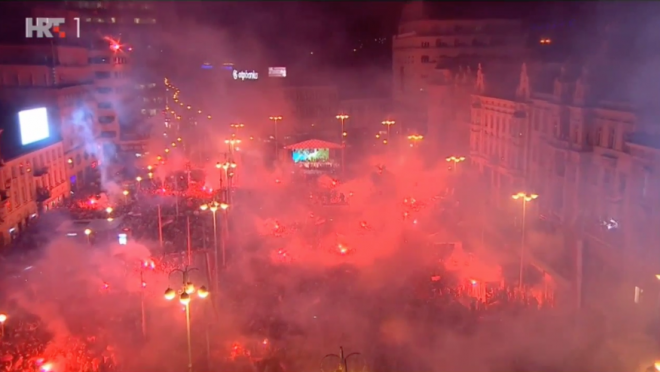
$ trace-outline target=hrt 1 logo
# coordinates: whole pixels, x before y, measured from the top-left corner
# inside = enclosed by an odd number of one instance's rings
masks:
[[[66,33],[59,28],[65,23],[65,18],[35,18],[26,18],[26,38],[33,38],[36,33],[36,38],[53,38],[55,34],[59,38],[66,38]]]

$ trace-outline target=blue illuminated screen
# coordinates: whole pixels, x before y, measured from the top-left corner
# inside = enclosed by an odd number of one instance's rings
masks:
[[[307,162],[325,162],[329,161],[330,153],[329,149],[301,149],[299,150],[293,150],[292,156],[294,163]]]

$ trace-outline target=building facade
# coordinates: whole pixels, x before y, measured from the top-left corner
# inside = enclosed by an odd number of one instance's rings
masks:
[[[0,65],[0,100],[5,102],[56,107],[59,114],[58,129],[63,139],[62,143],[64,154],[68,160],[67,176],[73,190],[98,181],[98,175],[95,169],[98,164],[96,139],[101,131],[95,122],[97,105],[94,94],[95,90],[93,73],[88,62],[89,57],[88,49],[74,46],[42,44],[26,46],[0,46],[2,61]]]
[[[0,208],[0,247],[11,243],[20,233],[24,231],[33,219],[37,217],[39,213],[54,207],[70,195],[70,186],[66,164],[66,159],[62,142],[52,144],[19,156],[6,158],[0,169],[0,197],[2,201]]]
[[[650,246],[658,234],[652,223],[659,218],[659,200],[650,190],[660,180],[656,167],[658,129],[641,119],[640,110],[621,98],[610,96],[616,90],[603,85],[614,73],[611,66],[580,66],[521,63],[517,68],[479,67],[472,96],[470,130],[470,159],[479,176],[480,190],[489,209],[495,211],[485,224],[516,237],[521,225],[521,205],[510,197],[518,191],[540,195],[527,206],[525,250],[531,264],[563,285],[564,301],[586,307],[618,307],[640,301],[640,293],[653,291],[660,268],[660,254]]]
[[[459,17],[443,12],[442,5],[421,1],[411,1],[404,6],[397,35],[393,39],[392,47],[393,63],[393,98],[398,112],[397,116],[403,127],[411,128],[411,131],[426,131],[427,126],[436,124],[429,122],[426,110],[429,86],[436,75],[436,66],[446,64],[465,57],[478,57],[483,58],[520,55],[523,50],[525,39],[520,21],[514,20],[483,17],[477,14],[466,14]]]
[[[287,135],[297,134],[306,135],[312,134],[318,138],[338,142],[339,141],[341,132],[340,125],[336,117],[339,112],[339,101],[338,90],[336,86],[327,85],[311,86],[298,86],[291,85],[278,88],[281,92],[286,109],[283,115],[284,127]]]

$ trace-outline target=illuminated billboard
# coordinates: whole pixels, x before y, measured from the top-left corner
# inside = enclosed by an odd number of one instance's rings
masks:
[[[321,163],[328,162],[330,158],[330,153],[329,149],[302,149],[293,151],[292,155],[294,163]]]
[[[286,67],[269,67],[268,70],[268,76],[271,77],[286,77],[287,75]]]
[[[245,71],[233,70],[232,75],[234,80],[239,80],[243,81],[248,80],[258,80],[259,76],[258,72],[254,71]]]
[[[48,114],[47,108],[43,107],[33,109],[20,111],[18,114],[19,120],[19,127],[22,145],[27,145],[46,139],[50,136]]]

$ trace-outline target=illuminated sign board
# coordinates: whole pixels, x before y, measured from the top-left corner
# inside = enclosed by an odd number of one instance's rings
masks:
[[[286,77],[287,75],[286,67],[269,67],[268,70],[268,76],[271,77]]]
[[[232,75],[234,80],[243,80],[241,81],[248,80],[258,80],[259,75],[258,72],[254,71],[243,71],[233,70],[233,71]]]

